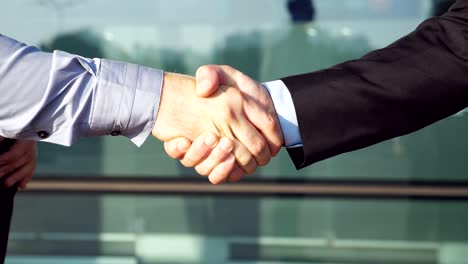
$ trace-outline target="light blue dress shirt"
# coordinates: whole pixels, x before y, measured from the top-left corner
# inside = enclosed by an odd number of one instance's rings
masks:
[[[69,146],[81,137],[108,135],[123,135],[129,138],[137,145],[141,145],[151,132],[158,110],[164,72],[137,65],[101,59],[89,59],[59,51],[52,53],[41,52],[37,48],[20,43],[0,34],[0,137],[44,141]]]

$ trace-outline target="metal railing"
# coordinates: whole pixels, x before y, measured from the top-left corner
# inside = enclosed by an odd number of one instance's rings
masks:
[[[34,181],[30,183],[27,192],[32,193],[67,193],[71,192],[105,194],[160,194],[203,195],[260,196],[312,196],[371,198],[381,198],[406,199],[410,198],[421,199],[468,199],[468,182],[431,182],[379,181],[367,181],[359,180],[347,181],[303,180],[299,181],[249,180],[239,183],[234,183],[215,185],[208,184],[206,179],[184,178],[162,178],[150,177],[146,178],[116,177],[36,177]]]

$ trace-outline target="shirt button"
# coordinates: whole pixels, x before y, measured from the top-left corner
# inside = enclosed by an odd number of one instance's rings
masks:
[[[37,136],[42,139],[45,139],[49,137],[51,135],[46,131],[39,131],[38,133],[37,131]]]
[[[113,136],[117,136],[121,135],[121,131],[115,130],[117,131],[112,131],[111,134]]]

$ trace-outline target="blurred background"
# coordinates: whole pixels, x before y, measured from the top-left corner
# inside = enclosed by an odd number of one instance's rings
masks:
[[[268,165],[239,184],[211,186],[193,171],[166,157],[160,142],[149,138],[140,149],[124,138],[109,137],[84,139],[71,148],[41,143],[38,168],[31,190],[17,195],[7,264],[66,263],[94,264],[207,263],[268,263],[459,264],[468,263],[468,199],[449,193],[454,187],[468,187],[468,119],[462,112],[419,132],[321,162],[296,172],[285,150]],[[212,0],[142,0],[126,1],[104,0],[20,0],[0,2],[0,33],[48,51],[59,49],[85,56],[127,61],[165,70],[193,75],[200,64],[229,64],[260,81],[268,81],[289,75],[318,70],[346,60],[356,59],[372,50],[384,47],[415,29],[417,25],[429,17],[442,14],[455,1],[435,0]],[[425,195],[404,190],[427,187],[433,191]],[[380,193],[375,187],[392,187],[394,191]],[[326,191],[316,191],[321,185]]]

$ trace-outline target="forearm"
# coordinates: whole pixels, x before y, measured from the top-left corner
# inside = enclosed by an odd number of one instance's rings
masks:
[[[0,106],[0,135],[10,138],[37,140],[67,145],[74,143],[79,137],[121,134],[130,138],[139,146],[150,133],[158,110],[162,78],[162,72],[137,65],[98,59],[89,59],[59,51],[47,53],[0,35]]]
[[[468,106],[468,55],[467,48],[468,14],[466,1],[459,1],[449,13],[439,18],[433,18],[424,22],[412,33],[384,49],[375,51],[358,60],[347,62],[326,70],[310,74],[282,79],[290,90],[295,104],[304,148],[291,150],[296,166],[300,168],[335,155],[361,148],[398,136],[412,132],[458,112]]]

